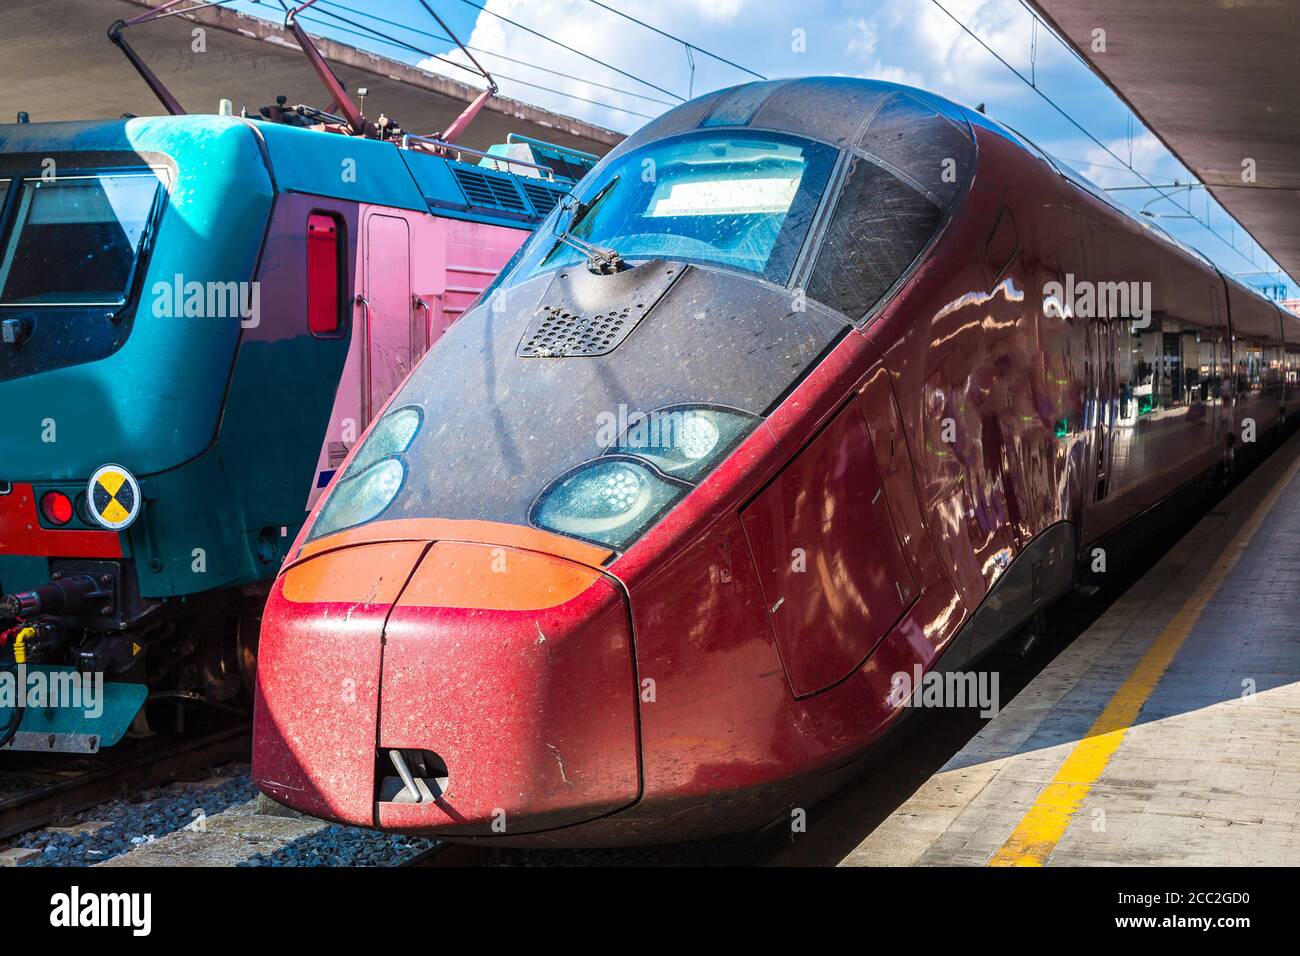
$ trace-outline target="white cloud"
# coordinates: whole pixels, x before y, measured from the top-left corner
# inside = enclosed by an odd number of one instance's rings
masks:
[[[1144,131],[1133,137],[1131,153],[1128,137],[1109,140],[1106,145],[1110,152],[1094,144],[1089,145],[1081,150],[1062,145],[1065,160],[1075,160],[1070,164],[1083,175],[1102,188],[1121,186],[1142,185],[1142,179],[1123,167],[1123,163],[1127,163],[1156,182],[1170,182],[1178,176],[1183,183],[1188,181],[1188,174],[1152,133]],[[1124,162],[1116,161],[1116,155]]]
[[[967,102],[1024,94],[1023,86],[930,0],[884,0],[865,6],[828,0],[805,0],[798,5],[768,0],[620,0],[619,10],[767,75],[856,75],[929,88]],[[481,57],[488,69],[501,74],[502,94],[625,131],[646,121],[633,113],[656,115],[678,100],[486,14],[480,14],[468,44],[561,72],[562,77],[490,56]],[[687,96],[691,77],[685,47],[581,0],[487,0],[486,9],[524,24],[680,96]],[[1028,16],[1016,0],[940,0],[1018,68],[1028,69]],[[696,51],[694,94],[754,78]],[[472,83],[470,75],[435,61],[423,61],[421,67]],[[794,30],[803,30],[807,51],[798,53],[792,40]],[[564,91],[567,96],[524,85],[516,80]],[[448,58],[464,61],[458,50]]]
[[[685,47],[582,0],[487,0],[487,10],[525,25],[663,89],[658,90],[513,26],[487,13],[480,15],[466,43],[477,50],[491,50],[543,69],[476,53],[490,72],[500,73],[501,94],[621,130],[631,130],[645,122],[645,116],[656,116],[688,95],[690,71]],[[619,10],[708,47],[733,46],[728,39],[763,29],[768,4],[751,0],[623,0]],[[753,78],[722,66],[696,52],[696,93]],[[428,59],[418,66],[468,82],[476,82],[468,73]],[[458,50],[447,58],[465,62]],[[548,87],[564,93],[551,93],[536,87]],[[743,63],[743,50],[734,57]]]

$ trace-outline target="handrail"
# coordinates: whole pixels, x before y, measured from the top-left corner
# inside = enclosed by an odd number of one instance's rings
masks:
[[[598,162],[600,158],[598,155],[514,132],[509,132],[507,136],[507,144],[521,143],[554,150],[558,152],[593,162]]]
[[[554,182],[556,173],[553,167],[503,156],[450,143],[436,137],[407,134],[403,134],[401,146],[405,149],[410,149],[410,141],[429,145],[442,150],[456,153],[456,159],[461,162],[461,155],[466,154],[490,160],[496,163],[534,168],[545,173],[548,181]]]

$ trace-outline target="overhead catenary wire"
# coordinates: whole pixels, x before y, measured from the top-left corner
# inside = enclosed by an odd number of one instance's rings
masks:
[[[365,39],[377,39],[425,57],[434,59],[478,76],[478,72],[468,66],[379,31],[372,27],[358,23],[324,9],[319,9],[320,13],[356,27],[351,29],[311,17],[301,16],[297,18],[300,22],[326,28]],[[557,89],[498,72],[494,75],[512,82],[563,97],[646,119],[654,118],[648,114],[583,97],[569,91]],[[253,5],[261,6],[268,0],[249,0]]]
[[[530,61],[466,43],[466,48],[481,55],[492,57],[552,75],[568,79],[622,95],[669,107],[677,104],[656,97],[601,83],[589,78],[539,65]],[[341,4],[323,0],[316,7],[323,13],[329,13],[328,8],[333,8],[440,42],[453,42],[450,37],[430,32]],[[519,82],[512,77],[512,82]]]
[[[606,102],[583,97],[574,93],[535,83],[497,71],[495,75],[511,82],[564,97],[570,100],[586,103],[646,119],[653,119],[651,115],[610,104]],[[382,38],[389,42],[425,56],[460,67],[464,65],[395,39]],[[333,28],[342,32],[365,38],[366,33],[335,26]],[[320,26],[331,26],[320,21],[299,17],[299,21],[315,23]],[[377,34],[373,29],[362,25],[360,30],[369,32],[372,37]]]
[[[606,68],[664,94],[672,97],[681,102],[686,101],[684,97],[600,59],[553,38],[544,33],[489,9],[485,5],[472,0],[460,0],[465,4],[513,26],[518,29]]]
[[[934,5],[1008,70],[1029,87],[1063,118],[1123,166],[1128,171],[1139,178],[1162,198],[1181,210],[1186,209],[1146,176],[1127,163],[1105,143],[1087,129],[1054,100],[1035,85],[969,27],[964,21],[954,14],[939,0],[930,0]],[[1254,264],[1253,258],[1236,246],[1234,241],[1224,237],[1207,222],[1194,214],[1190,217],[1207,230],[1210,234],[1230,248],[1240,257]]]
[[[655,33],[683,45],[690,51],[695,51],[761,80],[766,80],[768,77],[745,66],[701,47],[682,38],[654,26],[598,0],[587,0],[592,4]]]

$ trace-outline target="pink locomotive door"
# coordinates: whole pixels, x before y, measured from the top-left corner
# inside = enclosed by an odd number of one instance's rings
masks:
[[[365,281],[360,303],[364,341],[361,422],[364,429],[406,376],[422,349],[422,334],[418,334],[412,292],[409,225],[404,218],[375,214],[366,219]]]

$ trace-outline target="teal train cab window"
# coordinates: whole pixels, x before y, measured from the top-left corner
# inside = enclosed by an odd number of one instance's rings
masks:
[[[0,305],[43,306],[112,306],[125,304],[140,251],[162,184],[154,172],[66,176],[52,179],[24,179],[19,186],[13,225],[0,262]]]

